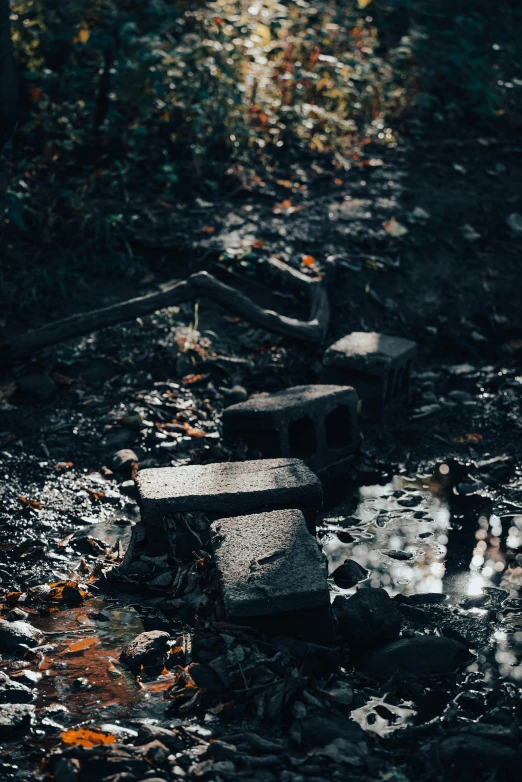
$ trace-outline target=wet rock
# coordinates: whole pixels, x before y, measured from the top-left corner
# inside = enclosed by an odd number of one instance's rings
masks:
[[[26,685],[33,686],[37,684],[42,678],[42,673],[35,671],[27,669],[23,669],[15,672],[10,676],[13,680],[21,683]]]
[[[25,644],[26,646],[33,647],[37,646],[43,638],[43,633],[27,622],[21,621],[8,622],[0,618],[0,653],[13,654],[20,650],[20,644]]]
[[[221,688],[222,684],[220,679],[210,666],[195,662],[186,667],[196,685],[207,690],[213,690]]]
[[[38,403],[44,403],[49,401],[56,393],[56,385],[48,375],[35,373],[24,376],[18,382],[19,390],[23,397],[30,401]]]
[[[27,731],[33,722],[35,715],[35,708],[33,705],[16,703],[17,704],[4,704],[0,709],[0,736],[6,737]]]
[[[402,620],[401,616],[387,592],[383,589],[377,588],[359,589],[359,590],[349,598],[339,595],[334,599],[333,606],[334,613],[337,618],[339,631],[342,636],[354,647],[369,647],[381,642],[395,638],[399,634]]]
[[[467,728],[425,743],[421,745],[420,751],[429,765],[436,756],[439,767],[467,773],[471,771],[477,772],[489,769],[496,771],[495,776],[503,771],[519,773],[522,760],[522,752],[516,745],[517,740],[520,741],[520,736],[507,733],[499,734],[489,725],[477,725],[469,729]]]
[[[368,577],[369,572],[353,559],[348,559],[344,561],[343,565],[339,566],[332,574],[335,584],[341,588],[351,588]]]
[[[162,765],[165,761],[170,753],[170,750],[162,742],[155,738],[154,740],[140,748],[144,758],[150,763],[154,765]]]
[[[79,769],[79,763],[77,759],[64,758],[60,758],[53,769],[53,776],[54,782],[76,782]]]
[[[184,743],[180,736],[174,731],[160,726],[149,724],[144,724],[140,726],[136,743],[137,745],[148,744],[153,741],[158,741],[167,747],[171,752],[176,753],[184,750]]]
[[[120,655],[120,661],[132,670],[135,671],[140,669],[142,665],[146,667],[151,667],[162,664],[166,658],[169,633],[156,630],[155,631],[145,632],[138,635],[123,649]]]
[[[239,404],[247,401],[248,397],[248,392],[243,386],[239,385],[235,385],[230,389],[221,389],[225,396],[226,396],[226,400],[229,405]]]
[[[472,661],[472,655],[464,645],[453,639],[427,635],[418,635],[411,638],[401,639],[379,646],[357,660],[356,665],[357,669],[369,677],[385,679],[397,674],[405,676],[425,677],[450,674],[463,665]]]
[[[293,738],[306,746],[325,746],[339,738],[343,738],[348,741],[366,742],[366,736],[360,725],[352,720],[327,714],[319,714],[295,719],[292,724],[291,733]]]
[[[134,466],[136,466],[138,462],[138,457],[132,449],[124,448],[114,453],[111,459],[111,466],[114,471],[130,472]]]
[[[4,673],[0,671],[0,703],[4,704],[5,703],[12,704],[29,703],[33,701],[35,696],[32,690],[25,685],[10,678]]]
[[[225,760],[237,760],[238,754],[237,746],[218,739],[209,744],[208,750],[210,757],[218,761]]]
[[[411,595],[405,595],[399,594],[394,597],[393,600],[399,603],[414,605],[432,604],[430,605],[446,603],[448,596],[443,593],[418,593]]]

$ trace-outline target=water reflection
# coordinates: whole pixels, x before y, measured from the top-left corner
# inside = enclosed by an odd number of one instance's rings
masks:
[[[487,515],[481,510],[491,505],[491,498],[486,494],[440,496],[422,479],[410,480],[397,475],[389,483],[358,487],[353,496],[322,518],[319,533],[331,574],[346,558],[351,558],[370,571],[369,586],[384,587],[393,595],[435,592],[444,592],[456,599],[479,594],[488,586],[498,586],[515,596],[522,582],[522,568],[518,565],[516,552],[522,543],[522,515],[505,515],[504,519],[492,512]]]

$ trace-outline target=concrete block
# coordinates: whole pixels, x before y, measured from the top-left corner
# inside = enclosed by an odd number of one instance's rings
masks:
[[[160,555],[168,551],[168,539],[163,522],[165,516],[173,513],[201,511],[211,519],[284,508],[297,508],[303,510],[311,533],[315,530],[315,517],[322,503],[322,488],[319,480],[300,459],[272,459],[229,463],[145,469],[139,471],[136,477],[139,504],[147,532],[147,555],[152,556]]]
[[[411,370],[416,354],[416,343],[412,341],[371,332],[352,332],[331,345],[324,354],[322,380],[326,382],[353,386],[363,401],[363,412],[380,413],[388,406],[408,401],[410,392],[410,378]]]
[[[297,510],[283,510],[246,516],[220,519],[211,524],[211,542],[218,573],[226,615],[229,620],[253,626],[263,631],[276,634],[293,635],[324,640],[325,635],[329,640],[331,633],[331,613],[326,574],[326,564],[314,537],[310,535],[303,514]]]
[[[294,387],[275,393],[256,396],[243,403],[230,406],[223,413],[224,435],[231,437],[240,436],[250,448],[259,450],[263,457],[296,457],[304,459],[312,469],[319,470],[328,465],[346,458],[357,450],[359,443],[357,412],[358,398],[354,388],[331,385],[304,385]]]

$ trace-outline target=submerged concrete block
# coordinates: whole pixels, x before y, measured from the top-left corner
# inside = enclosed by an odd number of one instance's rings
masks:
[[[304,385],[294,387],[275,393],[256,396],[243,403],[230,406],[223,413],[224,434],[231,437],[241,436],[246,445],[261,452],[263,457],[296,457],[304,459],[311,468],[317,470],[352,455],[359,446],[359,434],[357,416],[358,397],[354,388],[331,385]]]
[[[225,611],[229,620],[253,626],[263,631],[276,634],[293,635],[324,640],[331,637],[331,613],[326,574],[326,563],[314,537],[310,535],[303,514],[297,510],[284,510],[246,516],[220,519],[211,524],[211,542],[219,577]]]
[[[136,482],[142,517],[147,529],[147,553],[152,557],[166,552],[168,543],[163,522],[164,517],[173,513],[201,511],[212,519],[282,508],[300,508],[305,514],[310,531],[315,531],[315,517],[322,503],[322,488],[319,480],[300,459],[273,459],[241,462],[145,469],[138,472]]]
[[[412,341],[371,332],[352,332],[331,345],[324,354],[322,380],[327,382],[353,386],[363,401],[363,410],[370,413],[381,412],[386,406],[408,401],[409,396],[411,368],[416,355],[416,343]]]

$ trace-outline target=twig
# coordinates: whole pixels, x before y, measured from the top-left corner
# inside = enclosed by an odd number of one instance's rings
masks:
[[[26,359],[42,348],[113,325],[141,317],[156,311],[202,296],[217,302],[230,311],[271,332],[310,343],[321,343],[326,335],[330,313],[327,289],[328,273],[320,280],[314,280],[279,261],[271,261],[272,267],[286,280],[306,293],[310,302],[310,320],[303,321],[280,314],[270,309],[263,309],[241,292],[215,278],[207,272],[199,272],[160,291],[98,309],[68,317],[27,332],[0,347],[0,366]]]

